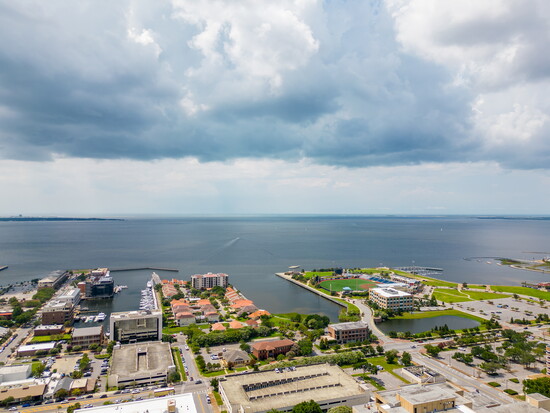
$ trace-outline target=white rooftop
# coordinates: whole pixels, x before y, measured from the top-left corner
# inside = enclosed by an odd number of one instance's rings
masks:
[[[116,413],[142,413],[146,412],[155,413],[168,413],[168,404],[172,399],[175,406],[175,413],[197,413],[194,399],[192,393],[184,393],[186,394],[181,394],[156,398],[133,402],[99,406],[91,408],[81,409],[76,410],[75,412],[86,413]]]
[[[36,350],[34,351],[45,350],[50,350],[54,348],[56,343],[54,342],[47,342],[43,343],[40,343],[20,346],[18,350],[20,352],[27,351],[31,351]]]
[[[382,296],[389,297],[409,297],[412,295],[411,294],[398,290],[391,288],[374,288],[370,291]]]

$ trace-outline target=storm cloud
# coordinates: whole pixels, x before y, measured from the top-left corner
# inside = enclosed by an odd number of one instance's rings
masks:
[[[193,157],[205,162],[243,158],[308,159],[321,164],[356,167],[444,162],[495,161],[509,168],[547,168],[550,163],[549,121],[550,61],[545,49],[549,39],[550,5],[542,1],[493,2],[490,10],[471,0],[457,4],[408,1],[299,1],[262,2],[250,1],[78,2],[0,1],[0,158],[41,161],[59,157],[144,160]]]

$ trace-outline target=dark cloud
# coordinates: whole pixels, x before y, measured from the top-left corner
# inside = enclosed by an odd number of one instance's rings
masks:
[[[57,155],[73,157],[146,159],[196,157],[203,161],[224,160],[241,157],[297,159],[305,156],[327,164],[357,166],[474,160],[479,157],[480,139],[470,132],[472,91],[462,86],[452,86],[452,75],[434,63],[404,54],[394,39],[392,20],[378,2],[342,5],[330,1],[304,18],[316,43],[312,43],[303,26],[296,24],[294,37],[303,34],[305,58],[288,47],[289,42],[273,42],[271,50],[260,50],[274,66],[266,69],[253,50],[239,55],[240,61],[228,51],[236,41],[229,38],[237,23],[225,23],[208,56],[193,43],[205,26],[174,18],[175,9],[167,2],[143,9],[139,2],[97,3],[36,2],[0,3],[0,95],[0,157],[38,160]],[[468,41],[461,27],[441,40],[448,42]],[[482,37],[488,41],[503,29],[496,22]],[[539,66],[546,70],[546,60]],[[207,44],[207,36],[199,44]]]

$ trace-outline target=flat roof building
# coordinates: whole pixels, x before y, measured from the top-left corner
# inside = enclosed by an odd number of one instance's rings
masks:
[[[17,356],[30,356],[35,355],[39,351],[47,351],[47,352],[51,350],[55,347],[56,343],[54,342],[48,342],[44,343],[40,343],[20,346],[17,351]]]
[[[342,405],[350,406],[367,403],[370,397],[370,391],[359,384],[339,367],[325,364],[302,366],[292,369],[285,369],[279,373],[273,370],[238,374],[226,376],[225,381],[220,381],[219,386],[221,396],[229,413],[241,412],[254,413],[262,413],[274,409],[283,412],[291,411],[294,406],[303,401],[315,400],[323,410]]]
[[[16,365],[4,366],[0,367],[0,383],[19,381],[25,380],[31,376],[32,368],[31,364],[25,364],[21,365]]]
[[[399,310],[411,310],[413,307],[413,297],[411,294],[392,288],[374,288],[369,290],[369,299],[377,304],[382,308],[396,311]]]
[[[80,346],[87,347],[92,344],[103,344],[103,336],[104,338],[103,330],[103,326],[99,324],[99,326],[79,328],[73,330],[72,339],[72,346]]]
[[[71,302],[66,302],[55,300],[51,300],[42,310],[42,324],[45,325],[72,323],[74,319],[74,306]]]
[[[51,272],[45,277],[38,281],[38,288],[46,288],[50,287],[56,289],[60,287],[68,278],[70,274],[68,271],[57,270]]]
[[[34,336],[45,336],[63,334],[65,330],[65,327],[61,324],[54,324],[52,325],[39,325],[34,328]]]
[[[121,386],[142,385],[157,383],[166,383],[168,374],[175,369],[169,343],[157,342],[147,342],[143,343],[127,344],[113,350],[112,366],[109,377],[109,385],[121,387]]]
[[[124,403],[96,406],[92,408],[81,409],[74,411],[81,413],[142,413],[146,412],[155,413],[197,413],[197,409],[195,403],[194,398],[192,393],[181,394],[155,398],[138,401],[132,401]]]
[[[56,298],[57,301],[66,302],[72,303],[74,305],[78,305],[80,301],[81,297],[81,293],[79,289],[77,288],[70,288],[65,290],[58,296]]]
[[[123,343],[130,343],[144,341],[152,341],[161,340],[162,336],[162,312],[158,310],[142,310],[138,311],[120,312],[111,313],[110,318],[110,339],[116,341]]]
[[[331,324],[328,327],[328,332],[330,336],[340,344],[351,342],[358,342],[367,340],[370,338],[371,332],[369,328],[367,323],[362,322],[347,322],[343,323]]]
[[[201,275],[200,274],[191,276],[191,282],[192,288],[199,289],[204,289],[211,288],[215,286],[227,287],[228,283],[228,275],[223,273],[214,274],[210,273],[205,274]]]

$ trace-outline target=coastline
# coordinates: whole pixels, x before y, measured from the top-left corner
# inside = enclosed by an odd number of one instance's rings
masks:
[[[283,273],[276,273],[274,274],[278,276],[297,285],[310,291],[313,292],[321,297],[326,299],[342,307],[347,308],[347,304],[345,304],[339,300],[325,294],[313,288],[291,278],[293,277],[286,275]]]

